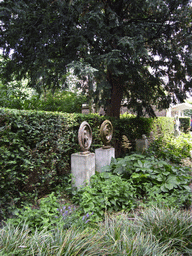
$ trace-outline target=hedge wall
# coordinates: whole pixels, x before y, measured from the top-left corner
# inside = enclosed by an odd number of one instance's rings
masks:
[[[189,117],[181,117],[179,118],[180,124],[180,130],[184,132],[188,132],[190,129],[190,122],[191,118]]]
[[[53,189],[56,185],[60,183],[63,178],[70,170],[70,158],[71,154],[80,150],[77,137],[79,126],[82,121],[87,121],[91,126],[93,133],[93,142],[90,150],[93,151],[102,145],[99,135],[99,130],[101,123],[107,118],[94,114],[85,115],[79,114],[69,114],[65,113],[16,110],[0,108],[0,166],[1,170],[0,175],[0,212],[1,216],[5,215],[4,209],[8,210],[13,205],[21,198],[27,198],[31,195],[41,195]],[[114,126],[114,132],[112,144],[116,149],[116,156],[119,157],[124,152],[121,146],[122,135],[126,135],[131,143],[134,151],[135,145],[135,139],[141,138],[142,134],[148,135],[152,129],[156,134],[158,130],[171,132],[172,125],[167,125],[166,119],[129,118],[115,119],[109,118]]]

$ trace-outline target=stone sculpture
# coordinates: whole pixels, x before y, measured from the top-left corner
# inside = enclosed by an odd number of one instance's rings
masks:
[[[91,145],[92,141],[92,131],[90,125],[85,121],[83,122],[82,122],[79,128],[78,133],[78,140],[82,153],[87,154],[85,153],[89,153],[89,151],[88,151]]]
[[[110,142],[112,138],[113,132],[113,128],[112,124],[109,120],[105,120],[101,125],[100,129],[100,133],[101,139],[104,145],[103,144],[103,148],[110,148],[111,146],[110,147]]]

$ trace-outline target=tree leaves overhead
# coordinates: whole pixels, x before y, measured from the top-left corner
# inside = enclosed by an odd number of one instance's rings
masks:
[[[128,107],[133,108],[142,116],[144,108],[150,115],[154,115],[151,105],[156,105],[160,108],[167,107],[171,101],[183,101],[186,96],[186,91],[190,91],[192,86],[190,75],[192,70],[191,49],[191,23],[192,11],[189,0],[143,0],[74,0],[66,1],[62,0],[48,1],[38,0],[31,1],[21,0],[13,1],[5,0],[1,4],[1,18],[2,22],[1,31],[2,35],[1,46],[4,50],[4,55],[8,56],[11,49],[15,50],[2,73],[8,78],[14,74],[18,79],[28,75],[30,85],[39,89],[48,88],[56,88],[64,84],[67,65],[73,61],[79,61],[87,63],[94,69],[97,86],[93,95],[98,103],[107,105],[106,110],[109,115],[118,117],[122,99],[126,97]],[[161,78],[166,76],[166,81]]]
[[[15,73],[17,80],[27,75],[31,86],[37,86],[37,89],[41,89],[43,86],[55,88],[65,80],[66,65],[77,57],[76,56],[73,47],[78,47],[78,36],[75,37],[76,29],[75,19],[76,19],[75,11],[70,8],[68,3],[64,1],[41,1],[4,1],[1,13],[1,18],[3,21],[2,31],[3,35],[2,45],[4,48],[5,57],[9,55],[12,48],[14,51],[11,56],[11,61],[7,66],[6,73],[7,77]]]

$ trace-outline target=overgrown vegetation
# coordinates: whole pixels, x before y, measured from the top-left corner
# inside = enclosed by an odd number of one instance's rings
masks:
[[[106,211],[108,212],[124,210],[130,211],[140,205],[150,205],[155,203],[160,206],[162,205],[171,206],[178,208],[188,208],[191,203],[191,191],[189,185],[191,180],[190,171],[188,167],[175,166],[162,160],[159,160],[153,157],[147,157],[143,155],[134,154],[120,159],[114,159],[110,166],[103,168],[104,173],[98,173],[91,177],[90,185],[88,185],[80,189],[74,198],[84,213],[94,211],[94,218],[102,219]]]
[[[191,170],[185,165],[183,160],[190,160],[190,151],[192,147],[192,137],[188,134],[182,134],[178,137],[165,136],[158,137],[159,131],[168,126],[163,126],[158,119],[158,125],[154,126],[151,120],[133,118],[118,120],[112,120],[115,130],[113,145],[121,138],[120,143],[129,154],[124,157],[113,159],[111,165],[104,168],[102,173],[97,173],[91,177],[90,184],[78,190],[71,188],[71,177],[67,176],[69,167],[69,157],[71,153],[79,150],[77,144],[77,133],[80,123],[86,119],[93,129],[93,150],[101,145],[99,137],[99,127],[104,118],[97,115],[90,115],[86,116],[74,114],[70,115],[44,112],[20,111],[1,109],[1,136],[0,142],[2,171],[0,182],[1,202],[1,216],[7,218],[6,222],[1,222],[0,237],[0,255],[139,255],[185,255],[190,256],[192,252],[191,228],[192,224],[190,213],[186,210],[190,207],[192,199],[189,185],[191,181]],[[135,134],[139,137],[144,131],[148,132],[147,124],[157,128],[156,137],[145,155],[130,153],[130,147],[134,146],[129,139]],[[128,137],[127,130],[132,131],[132,135]]]
[[[107,255],[116,255],[145,256],[150,255],[167,256],[171,255],[175,256],[182,255],[190,256],[192,252],[192,222],[190,213],[170,208],[164,208],[160,209],[155,207],[151,207],[138,213],[113,215],[106,215],[104,222],[95,227],[88,226],[83,228],[75,226],[66,229],[56,225],[54,229],[48,231],[46,227],[40,231],[37,230],[32,233],[28,225],[22,223],[16,227],[9,223],[0,230],[0,255],[37,255],[42,256],[61,255],[65,256],[70,255],[98,255],[102,256]]]
[[[86,102],[86,98],[84,95],[69,91],[59,90],[55,90],[53,95],[53,91],[47,90],[39,94],[34,90],[27,88],[25,84],[21,82],[13,81],[15,82],[4,84],[0,83],[0,88],[1,92],[0,99],[0,107],[23,110],[51,111],[57,111],[65,113],[81,113],[82,104]]]
[[[160,135],[150,146],[148,151],[148,155],[155,155],[158,159],[162,159],[176,164],[181,164],[183,159],[189,158],[191,157],[191,153],[190,152],[192,149],[192,139],[190,134],[185,134],[183,133],[178,137],[168,135],[164,136]]]
[[[101,117],[95,114],[86,115],[78,114],[57,113],[49,112],[14,110],[1,108],[0,111],[0,163],[1,167],[0,180],[0,205],[0,218],[5,217],[14,209],[15,205],[19,205],[22,200],[32,200],[36,197],[39,197],[52,191],[63,180],[70,169],[70,157],[72,153],[79,151],[77,136],[80,123],[86,120],[90,125],[93,131],[93,140],[91,152],[102,145],[99,135],[99,127],[106,117]],[[123,156],[126,152],[122,146],[122,135],[127,136],[131,144],[131,150],[135,149],[135,138],[141,137],[143,133],[149,134],[151,128],[155,127],[153,119],[139,118],[118,119],[111,119],[114,127],[114,133],[112,143],[116,150],[116,156]],[[167,126],[161,126],[159,121],[158,126],[163,130]]]

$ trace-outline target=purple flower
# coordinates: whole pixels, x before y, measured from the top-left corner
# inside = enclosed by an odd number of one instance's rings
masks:
[[[89,213],[87,213],[86,215],[87,219],[89,217]]]
[[[90,221],[88,220],[87,219],[85,223],[88,223]]]
[[[85,218],[85,216],[83,216],[82,219],[83,221]]]
[[[64,211],[66,208],[66,206],[64,206],[63,209]]]

